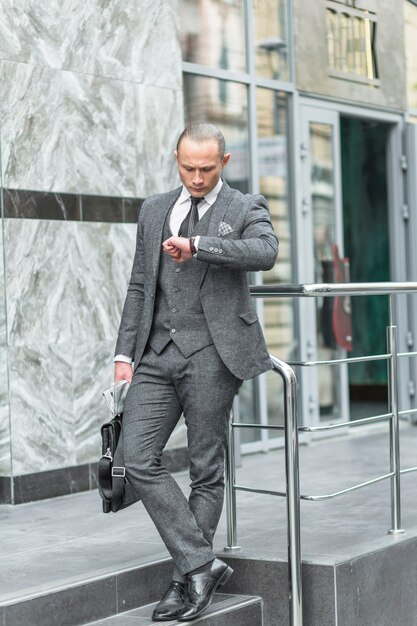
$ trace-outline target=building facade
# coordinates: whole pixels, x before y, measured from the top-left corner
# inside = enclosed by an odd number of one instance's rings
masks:
[[[417,127],[416,4],[408,0],[168,0],[78,3],[19,3],[3,0],[0,22],[0,77],[1,203],[0,310],[0,501],[13,503],[94,487],[100,425],[107,418],[100,393],[111,382],[113,350],[134,248],[137,211],[144,197],[178,185],[173,149],[184,123],[210,120],[222,128],[232,158],[224,173],[227,181],[243,191],[266,195],[281,246],[276,268],[250,277],[253,284],[328,282],[337,279],[334,267],[341,267],[351,281],[415,280],[416,208]],[[388,307],[384,298],[354,299],[350,345],[341,345],[334,333],[328,303],[287,299],[256,301],[270,351],[286,361],[312,360],[383,352]],[[302,421],[307,425],[356,417],[386,404],[385,363],[299,371]],[[281,384],[272,373],[244,384],[239,401],[239,420],[282,424]],[[402,351],[412,350],[417,324],[414,298],[402,298],[397,310]],[[244,429],[241,451],[265,450],[282,442],[274,432]],[[416,366],[408,359],[403,372],[402,407],[414,408]]]

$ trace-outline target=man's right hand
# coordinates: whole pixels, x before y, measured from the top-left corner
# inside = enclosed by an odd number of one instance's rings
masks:
[[[115,368],[114,379],[115,382],[123,380],[127,380],[130,384],[132,380],[133,376],[133,369],[132,365],[118,360],[115,364]]]

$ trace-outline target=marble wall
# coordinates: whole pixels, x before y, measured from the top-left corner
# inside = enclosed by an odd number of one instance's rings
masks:
[[[0,476],[11,476],[11,453],[9,405],[8,399],[9,397],[8,376],[7,359],[7,346],[6,329],[5,296],[4,265],[3,240],[2,232],[0,232]]]
[[[30,0],[2,0],[0,19],[0,157],[2,188],[2,225],[0,249],[0,477],[24,475],[94,462],[97,458],[100,424],[107,416],[100,392],[112,381],[112,355],[135,244],[134,217],[142,197],[171,188],[178,183],[173,151],[183,124],[181,61],[176,0],[82,0],[49,1],[41,3]]]
[[[139,197],[168,188],[175,174],[175,164],[172,158],[172,149],[183,118],[180,51],[176,0],[128,0],[122,4],[116,0],[63,1],[2,0],[0,19],[0,80],[2,95],[0,102],[3,186],[11,188]]]

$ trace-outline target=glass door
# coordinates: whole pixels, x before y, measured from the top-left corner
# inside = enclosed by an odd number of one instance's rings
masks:
[[[300,157],[302,189],[298,218],[300,240],[298,264],[300,283],[349,282],[349,260],[343,257],[343,230],[341,190],[340,140],[339,113],[304,104],[302,108]],[[301,360],[306,361],[329,361],[344,357],[350,349],[350,302],[348,298],[324,298],[303,299],[300,304],[300,318]],[[305,425],[310,425],[349,419],[347,377],[346,366],[323,365],[304,367],[300,373],[304,392],[302,413]]]

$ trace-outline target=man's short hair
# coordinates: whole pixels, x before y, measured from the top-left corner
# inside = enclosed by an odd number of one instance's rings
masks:
[[[226,150],[224,137],[219,128],[212,124],[199,122],[200,123],[194,123],[185,128],[179,137],[177,143],[177,153],[183,139],[187,138],[196,142],[215,141],[218,147],[219,156],[223,159]]]

